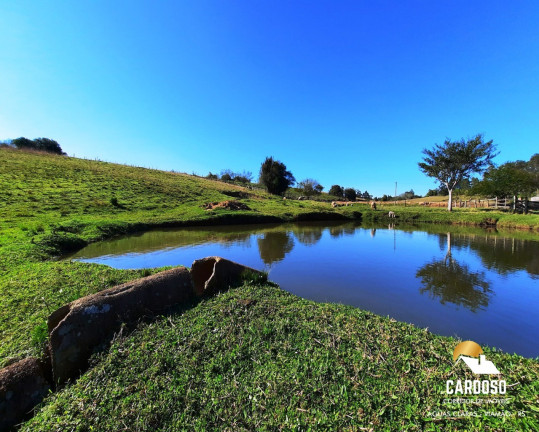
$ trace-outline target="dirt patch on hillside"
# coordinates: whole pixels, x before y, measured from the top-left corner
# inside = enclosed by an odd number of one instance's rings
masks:
[[[228,201],[209,203],[203,206],[206,210],[222,209],[235,210],[250,210],[250,208],[245,204],[238,201],[232,200],[226,200]]]

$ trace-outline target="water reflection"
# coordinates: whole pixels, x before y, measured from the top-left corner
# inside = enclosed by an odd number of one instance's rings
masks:
[[[302,244],[308,246],[312,246],[319,242],[322,237],[323,231],[326,228],[322,226],[296,225],[292,227],[292,231],[296,239]]]
[[[422,266],[416,273],[416,277],[420,279],[422,284],[420,291],[421,295],[427,293],[432,298],[438,298],[442,304],[451,303],[468,308],[474,312],[482,308],[486,308],[489,303],[489,299],[492,294],[489,283],[485,280],[485,272],[481,271],[471,271],[469,265],[464,263],[460,263],[452,256],[451,249],[452,245],[451,233],[448,232],[445,239],[440,235],[440,243],[447,243],[447,251],[444,258],[440,260],[435,260]]]
[[[350,236],[354,234],[356,230],[356,226],[352,224],[343,224],[339,225],[331,226],[329,229],[330,236],[334,238],[338,238],[344,236]]]
[[[283,260],[288,253],[291,252],[294,246],[294,240],[288,231],[281,231],[279,232],[268,232],[257,238],[257,240],[260,257],[266,265],[270,265],[275,262]]]
[[[237,246],[244,248],[258,247],[260,258],[267,264],[282,260],[296,245],[295,240],[303,246],[315,246],[323,239],[324,232],[328,232],[330,237],[334,239],[356,235],[359,229],[357,225],[349,223],[314,223],[308,224],[269,225],[200,227],[158,230],[91,244],[79,252],[68,257],[90,259],[98,257],[126,254],[143,254],[159,251],[210,244],[219,245],[226,249],[232,249]],[[441,247],[462,251],[471,251],[477,255],[485,268],[506,275],[523,269],[534,278],[539,280],[539,242],[503,236],[495,232],[488,233],[480,229],[463,229],[450,234],[450,245],[446,232],[438,232],[444,228],[429,225],[428,230],[436,237]],[[374,239],[378,230],[392,231],[393,249],[396,250],[397,230],[402,236],[405,232],[411,235],[421,227],[407,227],[390,224],[384,227],[377,226],[369,229],[370,237]]]
[[[455,247],[464,248],[468,248],[476,252],[481,259],[484,266],[488,269],[494,269],[499,273],[505,275],[520,270],[525,270],[536,279],[539,278],[539,242],[532,241],[513,238],[502,237],[494,235],[455,235],[453,241]]]
[[[257,268],[270,270],[270,278],[286,290],[305,298],[319,301],[345,303],[431,329],[435,333],[461,337],[529,356],[539,355],[536,336],[539,332],[538,306],[539,302],[539,244],[532,236],[520,233],[505,234],[466,227],[445,227],[441,225],[407,226],[400,224],[374,224],[359,226],[352,223],[335,222],[238,226],[198,227],[154,231],[90,245],[71,257],[110,265],[117,268],[138,268],[183,265],[189,266],[194,260],[204,256],[217,255]]]

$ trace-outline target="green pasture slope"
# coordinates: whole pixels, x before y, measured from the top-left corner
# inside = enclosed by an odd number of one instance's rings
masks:
[[[95,365],[80,380],[51,396],[37,412],[37,416],[22,427],[26,430],[261,430],[265,429],[314,430],[394,430],[402,428],[436,430],[531,430],[536,429],[539,362],[486,349],[511,385],[509,411],[525,413],[523,417],[451,419],[428,418],[428,411],[443,408],[440,392],[446,377],[458,371],[459,378],[467,376],[463,368],[452,366],[451,355],[456,341],[350,307],[320,304],[299,299],[269,284],[260,286],[247,282],[244,286],[200,303],[185,312],[174,312],[116,340],[111,349],[95,358]],[[132,271],[116,270],[104,266],[53,260],[57,255],[110,236],[161,226],[341,218],[362,218],[366,221],[386,220],[386,212],[374,212],[361,205],[334,210],[326,203],[284,200],[262,192],[187,175],[72,158],[0,149],[0,366],[40,352],[46,337],[45,322],[49,312],[76,298],[160,270],[152,269]],[[398,210],[398,222],[424,221],[478,225],[488,218],[503,226],[526,228],[532,237],[539,227],[539,217],[476,211],[447,213],[442,209],[410,208]],[[204,203],[238,199],[250,207],[246,211],[204,210]]]

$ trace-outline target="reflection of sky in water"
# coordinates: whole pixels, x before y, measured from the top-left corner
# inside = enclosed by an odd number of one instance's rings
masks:
[[[103,263],[118,268],[137,268],[182,265],[190,266],[195,259],[213,255],[221,256],[255,268],[269,270],[270,278],[286,290],[308,299],[349,304],[428,328],[434,333],[457,336],[528,356],[539,356],[536,336],[539,332],[539,284],[537,280],[539,252],[539,242],[489,237],[485,235],[468,236],[459,232],[450,236],[451,252],[448,259],[448,234],[430,234],[424,231],[407,232],[398,230],[357,228],[349,225],[332,227],[301,225],[296,227],[245,228],[245,232],[232,234],[221,228],[215,234],[207,227],[198,237],[195,229],[156,233],[152,241],[150,232],[136,237],[136,246],[130,246],[129,238],[92,245],[79,252],[75,257],[93,256],[82,261]],[[142,252],[128,252],[132,247]],[[463,279],[463,273],[471,276]]]

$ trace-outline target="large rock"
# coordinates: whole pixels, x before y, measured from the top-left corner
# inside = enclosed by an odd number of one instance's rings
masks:
[[[31,412],[32,408],[39,404],[48,393],[51,387],[47,377],[45,368],[41,361],[35,358],[27,358],[0,370],[0,431],[7,431],[17,424],[23,421]]]
[[[87,367],[89,358],[96,349],[106,345],[120,328],[123,322],[132,322],[142,317],[162,311],[174,305],[194,298],[193,286],[190,272],[185,268],[175,268],[144,278],[111,288],[77,300],[55,311],[48,320],[50,343],[50,352],[54,382],[61,384],[80,375]]]
[[[263,275],[263,273],[257,270],[228,260],[223,258],[214,256],[196,260],[192,263],[191,271],[195,292],[197,296],[212,295],[220,291],[224,290],[233,285],[241,283],[247,273]]]

